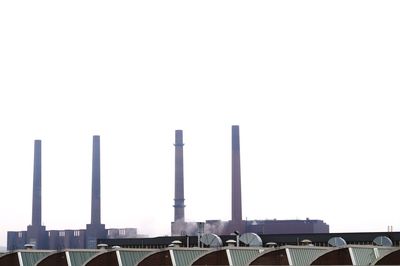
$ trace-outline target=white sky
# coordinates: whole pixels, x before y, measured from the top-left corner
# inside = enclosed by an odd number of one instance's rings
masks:
[[[388,224],[400,231],[398,204],[398,181],[400,177],[400,1],[101,1],[0,1],[0,18],[0,246],[6,246],[6,230],[24,230],[31,221],[31,210],[34,139],[42,139],[43,224],[49,229],[78,229],[90,222],[91,161],[92,135],[101,135],[102,169],[102,221],[108,227],[137,227],[140,234],[155,236],[169,234],[173,218],[174,176],[174,130],[183,129],[184,139],[186,218],[191,221],[210,219],[230,220],[230,166],[231,125],[240,124],[241,144],[243,216],[249,220],[270,218],[285,219],[322,219],[329,224],[332,232],[367,231],[386,231]]]

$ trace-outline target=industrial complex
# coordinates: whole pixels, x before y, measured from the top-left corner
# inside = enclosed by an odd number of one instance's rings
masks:
[[[252,232],[260,234],[284,234],[317,233],[329,233],[329,226],[321,220],[308,219],[304,220],[242,220],[241,176],[240,153],[240,143],[239,126],[235,124],[232,128],[232,168],[231,217],[231,221],[222,221],[218,219],[205,221],[204,228],[200,229],[207,233],[214,233],[220,235],[227,235],[236,232],[244,233],[248,232]],[[183,134],[181,130],[176,130],[175,135],[175,203],[174,207],[175,213],[175,219],[171,225],[171,235],[175,236],[182,235],[197,235],[197,223],[189,222],[185,221],[184,208],[184,177],[183,154]]]
[[[183,136],[182,130],[175,130],[175,178],[174,219],[171,223],[171,235],[151,238],[138,236],[136,228],[127,228],[107,229],[101,222],[100,167],[100,136],[93,136],[92,183],[91,222],[85,229],[73,230],[46,230],[41,220],[41,140],[34,140],[34,165],[32,215],[32,224],[28,226],[26,231],[8,231],[7,247],[9,252],[0,255],[0,265],[14,266],[29,265],[45,266],[56,265],[68,266],[87,265],[108,265],[112,266],[133,265],[400,265],[400,232],[330,233],[328,224],[319,219],[291,220],[243,220],[242,211],[239,126],[235,125],[232,128],[232,155],[231,220],[223,221],[219,219],[194,222],[187,221],[185,214]]]
[[[46,227],[42,225],[41,178],[41,170],[42,166],[41,155],[41,140],[34,140],[34,147],[33,195],[32,206],[32,224],[28,226],[26,231],[9,231],[7,235],[7,250],[14,250],[23,248],[27,245],[32,245],[38,249],[53,249],[57,250],[67,248],[95,248],[97,244],[97,239],[102,238],[122,238],[127,237],[131,238],[137,236],[137,228],[106,229],[104,224],[101,223],[101,209],[100,178],[100,136],[93,136],[92,173],[91,221],[91,223],[86,225],[86,229],[46,230]]]

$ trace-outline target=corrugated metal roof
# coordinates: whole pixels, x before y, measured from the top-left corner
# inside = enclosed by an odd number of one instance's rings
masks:
[[[378,259],[396,249],[394,247],[374,246],[357,246],[353,245],[348,248],[351,248],[354,260],[354,264],[357,265],[369,265],[374,262]]]
[[[82,250],[68,250],[69,256],[71,264],[71,266],[81,266],[87,261],[91,258],[99,253],[101,251],[87,250],[88,251]]]
[[[219,250],[211,249],[189,248],[173,248],[166,250],[172,253],[174,259],[177,266],[183,266],[190,265],[194,262],[206,254],[217,251],[224,252],[229,256],[229,263],[232,265],[247,265],[256,258],[263,252],[280,249],[285,250],[290,259],[288,260],[291,265],[308,265],[326,252],[335,250],[338,248],[324,247],[300,246],[284,246],[277,249],[269,249],[265,248],[225,247]],[[367,246],[349,245],[339,249],[348,249],[351,255],[354,265],[370,265],[374,263],[379,259],[393,251],[400,249],[395,247]],[[121,260],[121,266],[131,266],[136,265],[146,257],[152,253],[162,251],[158,249],[119,249],[115,252],[119,252]],[[67,250],[59,253],[67,252],[71,266],[80,266],[104,250]],[[15,252],[20,254],[24,266],[34,266],[37,262],[54,253],[54,251],[26,250],[22,250]]]
[[[376,247],[376,251],[378,258],[380,258],[384,256],[397,249],[398,248],[392,247],[385,247],[381,246],[383,247]]]
[[[260,248],[256,249],[252,248],[235,248],[233,249],[229,249],[229,251],[231,258],[232,265],[247,265],[264,251],[266,249]]]
[[[123,249],[125,250],[118,250],[119,254],[120,254],[122,266],[130,266],[137,265],[144,257],[153,252],[158,250],[149,249],[145,250],[142,249],[138,250],[133,249],[127,250]]]
[[[28,251],[22,251],[20,252],[22,259],[23,265],[26,266],[33,266],[39,261],[43,258],[51,254],[51,251],[36,251],[32,252]]]
[[[369,265],[376,260],[376,256],[375,254],[374,247],[359,247],[353,246],[349,248],[352,255],[354,265]]]
[[[380,255],[379,258],[371,265],[400,265],[399,260],[400,262],[400,255],[399,257],[400,252],[400,248],[398,247],[392,247],[391,251],[384,255]],[[383,249],[385,253],[386,251],[387,253],[388,249]],[[380,253],[383,250],[379,250]]]
[[[172,249],[172,251],[174,255],[175,261],[177,266],[183,266],[190,265],[198,258],[209,251],[209,249],[205,249],[185,248],[178,248],[176,249]]]
[[[285,247],[288,251],[292,265],[309,265],[318,257],[327,252],[331,248],[327,248],[311,247],[312,246],[304,247],[298,247],[292,246],[294,247]]]

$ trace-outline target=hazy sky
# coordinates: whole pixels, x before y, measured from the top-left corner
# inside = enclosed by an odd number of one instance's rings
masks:
[[[173,218],[174,176],[174,131],[182,128],[184,141],[186,218],[190,221],[203,221],[207,219],[230,220],[230,166],[231,125],[240,124],[242,169],[243,219],[321,219],[329,224],[332,232],[365,231],[386,231],[388,225],[400,231],[398,183],[400,174],[400,1],[85,1],[0,1],[0,246],[6,246],[6,230],[24,230],[31,221],[31,212],[34,139],[42,139],[42,220],[47,229],[81,229],[90,221],[91,163],[92,135],[101,135],[102,221],[108,227],[137,227],[139,233],[153,236],[169,234]]]

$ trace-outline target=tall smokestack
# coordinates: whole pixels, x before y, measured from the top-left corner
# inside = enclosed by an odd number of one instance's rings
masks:
[[[93,143],[92,166],[92,191],[91,214],[91,223],[87,224],[86,231],[86,248],[92,249],[96,248],[97,244],[97,239],[102,238],[106,238],[107,234],[104,224],[101,224],[101,220],[100,183],[100,136],[95,135],[93,138]]]
[[[92,194],[91,217],[91,224],[101,224],[101,218],[100,189],[100,136],[93,136],[93,143],[92,166]]]
[[[175,204],[174,206],[175,210],[174,221],[177,222],[177,221],[184,222],[185,218],[184,211],[185,206],[184,203],[184,182],[183,159],[183,135],[182,130],[176,130],[175,133],[175,177]]]
[[[239,130],[239,126],[235,125],[232,128],[232,223],[237,226],[241,225],[242,221],[242,215],[241,194],[241,181],[240,158],[240,151]]]
[[[42,216],[41,195],[41,140],[34,140],[34,160],[33,183],[32,218],[32,224],[27,226],[26,239],[26,243],[31,244],[38,249],[48,249],[48,242],[47,233],[45,227],[41,225],[42,223],[41,214]]]
[[[32,226],[41,226],[41,212],[42,214],[41,207],[41,140],[35,140],[34,143],[34,160],[33,183],[33,190],[32,213]]]

